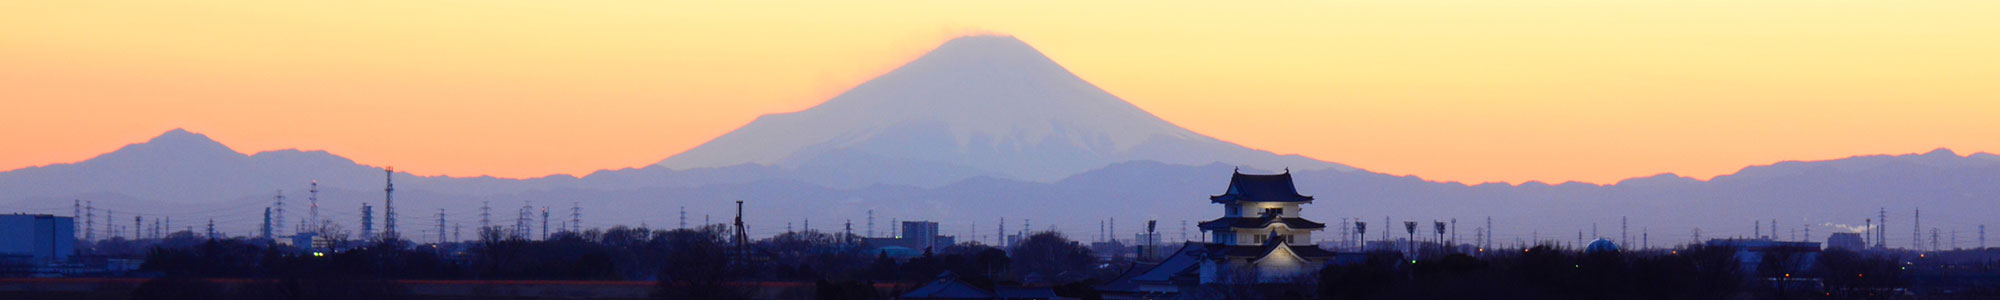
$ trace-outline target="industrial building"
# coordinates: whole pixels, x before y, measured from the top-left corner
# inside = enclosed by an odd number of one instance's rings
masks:
[[[920,255],[927,249],[936,251],[956,244],[956,237],[939,235],[939,226],[938,222],[922,221],[905,221],[900,224],[902,229],[900,236],[885,238],[863,238],[863,244],[872,252],[881,252],[897,258],[906,258]]]
[[[10,264],[42,265],[67,262],[75,250],[75,218],[42,214],[9,214],[0,216],[0,260]]]

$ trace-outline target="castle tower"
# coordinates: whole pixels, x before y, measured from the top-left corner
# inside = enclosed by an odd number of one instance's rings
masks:
[[[1255,274],[1259,280],[1274,280],[1318,270],[1320,265],[1333,258],[1334,253],[1319,248],[1311,243],[1313,233],[1324,229],[1326,225],[1300,217],[1301,205],[1313,202],[1314,197],[1298,194],[1291,175],[1287,173],[1260,176],[1235,172],[1227,189],[1223,194],[1210,197],[1211,203],[1223,204],[1223,217],[1199,223],[1198,228],[1212,233],[1207,253],[1212,253],[1203,264],[1201,278],[1202,283],[1223,282],[1242,274]]]

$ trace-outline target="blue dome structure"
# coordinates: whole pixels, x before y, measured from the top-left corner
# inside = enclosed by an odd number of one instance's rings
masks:
[[[1617,252],[1620,252],[1620,247],[1615,243],[1609,240],[1600,238],[1593,241],[1586,246],[1584,250],[1586,254]]]

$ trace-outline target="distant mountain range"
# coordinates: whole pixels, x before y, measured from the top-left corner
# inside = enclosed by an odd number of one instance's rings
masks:
[[[1645,232],[1654,242],[1685,241],[1698,226],[1706,237],[1749,235],[1755,219],[1797,230],[1808,224],[1858,224],[1889,208],[1892,245],[1908,245],[1910,209],[1925,208],[1925,227],[1970,230],[2000,214],[2000,156],[1984,153],[1960,155],[1944,149],[1922,154],[1860,156],[1843,159],[1754,166],[1706,181],[1669,174],[1628,179],[1612,185],[1527,183],[1471,185],[1381,174],[1295,155],[1279,155],[1204,136],[1167,122],[1087,83],[1013,37],[979,36],[956,39],[908,64],[806,111],[770,115],[689,151],[644,168],[600,171],[580,178],[566,175],[529,179],[426,177],[397,174],[397,205],[405,236],[421,239],[434,233],[440,208],[449,224],[476,227],[482,203],[488,203],[493,224],[511,223],[523,207],[546,208],[565,220],[568,205],[580,205],[586,226],[646,223],[654,227],[679,226],[679,208],[687,208],[691,224],[710,214],[715,223],[730,218],[732,200],[748,200],[753,235],[781,232],[780,222],[826,230],[851,221],[857,233],[865,233],[867,211],[876,211],[879,233],[886,233],[892,220],[921,219],[944,222],[944,232],[957,235],[974,228],[989,242],[1003,217],[1012,231],[1029,222],[1038,230],[1054,226],[1086,240],[1096,233],[1090,223],[1116,217],[1126,238],[1146,219],[1158,219],[1169,238],[1177,238],[1177,222],[1212,219],[1221,212],[1203,197],[1223,192],[1231,172],[1293,171],[1302,192],[1319,198],[1305,215],[1333,225],[1351,217],[1367,222],[1459,219],[1464,240],[1491,215],[1501,242],[1537,237],[1569,242],[1596,223],[1599,236],[1617,238],[1619,217],[1631,217],[1633,243]],[[361,202],[381,206],[383,170],[322,151],[281,150],[245,155],[195,132],[175,130],[82,162],[26,168],[0,173],[0,210],[70,215],[72,199],[117,212],[114,224],[125,224],[133,214],[183,219],[175,228],[212,219],[235,235],[253,230],[279,194],[286,195],[288,224],[306,218],[308,181],[320,182],[320,216],[356,227]],[[1812,235],[1823,237],[1833,226],[1816,226]],[[1341,236],[1331,232],[1318,235],[1321,241]],[[1958,238],[1969,247],[1970,234]]]

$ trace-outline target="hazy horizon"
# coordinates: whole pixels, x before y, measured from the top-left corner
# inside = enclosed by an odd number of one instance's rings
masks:
[[[1089,3],[889,2],[864,5],[616,2],[585,6],[533,2],[435,3],[372,1],[341,3],[246,3],[218,1],[182,3],[15,3],[0,19],[0,95],[12,111],[36,111],[0,121],[0,170],[77,161],[173,128],[200,131],[245,152],[293,148],[326,150],[372,165],[392,165],[421,174],[518,178],[643,166],[685,151],[764,115],[804,110],[966,33],[998,33],[1020,37],[1084,79],[1175,125],[1252,148],[1301,155],[1376,171],[1457,182],[1610,182],[1666,172],[1703,179],[1764,163],[1949,149],[1964,153],[2000,151],[2000,126],[1985,125],[2000,106],[1987,80],[2000,65],[1983,37],[2000,35],[1992,3],[1953,1],[1904,3],[1738,2],[1502,3],[1467,2],[1427,4],[1379,1],[1249,6]]]

